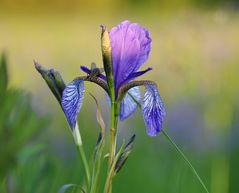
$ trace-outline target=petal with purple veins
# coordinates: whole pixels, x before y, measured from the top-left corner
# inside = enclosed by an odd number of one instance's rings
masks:
[[[83,102],[84,94],[84,81],[82,80],[77,80],[73,81],[69,84],[66,87],[63,92],[62,98],[62,102],[61,102],[63,110],[66,116],[68,122],[72,129],[74,129],[76,125],[77,116],[81,108]]]
[[[120,107],[120,119],[121,121],[124,120],[134,113],[138,106],[138,103],[140,103],[141,95],[141,93],[139,87],[133,87],[127,92],[125,96],[121,102]]]
[[[144,119],[146,126],[147,134],[150,136],[155,136],[162,130],[162,126],[165,115],[166,115],[163,103],[161,99],[160,95],[158,91],[157,85],[146,85],[146,89],[142,102],[142,111]]]

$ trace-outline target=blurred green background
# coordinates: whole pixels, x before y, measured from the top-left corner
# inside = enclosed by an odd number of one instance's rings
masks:
[[[165,127],[170,135],[184,151],[198,171],[211,193],[239,193],[238,179],[239,175],[239,61],[239,4],[237,0],[210,0],[174,0],[170,1],[162,0],[104,0],[100,1],[72,0],[18,0],[0,0],[0,52],[5,51],[7,57],[8,77],[8,90],[1,89],[0,112],[0,179],[0,192],[19,193],[56,193],[62,185],[68,183],[80,183],[83,175],[83,170],[64,116],[57,102],[43,80],[33,67],[33,58],[46,67],[58,69],[67,83],[76,77],[83,74],[79,69],[80,64],[90,66],[90,62],[96,62],[98,66],[102,66],[100,47],[100,24],[106,24],[109,29],[125,19],[139,23],[149,29],[153,41],[153,45],[149,60],[143,68],[152,66],[154,70],[145,75],[144,79],[149,78],[157,82],[167,111]],[[136,193],[199,193],[204,191],[189,169],[162,135],[152,139],[146,136],[143,120],[139,110],[129,120],[120,123],[119,142],[135,133],[137,136],[134,150],[126,165],[114,181],[114,192]],[[88,157],[92,157],[92,153],[98,133],[94,102],[87,92],[84,103],[79,116],[79,124]],[[108,108],[105,102],[105,95],[103,90],[86,82],[87,91],[92,92],[100,102],[105,121],[109,122]],[[0,73],[0,85],[4,82]]]

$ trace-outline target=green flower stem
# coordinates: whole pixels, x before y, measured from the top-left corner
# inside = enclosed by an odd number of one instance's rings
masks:
[[[118,103],[115,103],[114,100],[111,104],[111,121],[110,138],[110,149],[109,164],[111,165],[113,161],[115,155],[116,149],[116,140],[117,130],[118,114]]]
[[[112,182],[114,174],[114,167],[116,163],[116,159],[115,162],[114,160],[109,170],[107,177],[105,186],[104,193],[111,193],[112,191]]]
[[[116,148],[117,132],[118,115],[119,109],[119,104],[115,102],[112,99],[111,106],[111,121],[110,138],[110,147],[108,169],[108,174],[106,183],[105,188],[105,193],[109,193],[112,192],[112,188],[113,172],[114,164],[116,161],[115,156],[116,152]]]
[[[93,167],[92,177],[91,184],[90,193],[97,193],[99,187],[100,177],[100,173],[102,164],[103,150],[105,142],[104,135],[100,142],[98,149],[96,152],[95,159]]]
[[[116,129],[114,125],[115,125],[114,114],[115,110],[114,107],[114,103],[112,103],[111,106],[111,121],[110,136],[110,143],[109,158],[109,168],[113,160],[114,154],[115,156],[116,142]]]
[[[89,166],[87,161],[86,156],[84,149],[82,145],[77,145],[77,148],[79,152],[80,156],[82,160],[83,166],[85,170],[86,178],[87,185],[87,189],[89,189],[90,185],[90,173]]]
[[[109,169],[105,185],[104,189],[104,193],[111,193],[112,191],[112,181],[115,174],[115,166],[120,155],[121,155],[124,145],[122,145],[120,149],[116,155],[115,154],[115,158],[112,163],[110,168]]]
[[[177,145],[170,137],[166,132],[167,131],[162,130],[162,133],[169,142],[182,157],[183,159],[187,164],[198,180],[202,186],[204,188],[205,192],[209,193],[209,192],[204,183],[195,169],[185,155],[180,149]]]
[[[97,193],[99,182],[101,162],[101,159],[99,159],[95,164],[94,162],[94,166],[92,176],[92,180],[91,184],[90,193]]]
[[[87,189],[89,189],[90,185],[90,171],[87,159],[86,160],[86,155],[84,150],[81,137],[78,126],[78,123],[76,123],[76,126],[73,131],[73,138],[74,136],[76,146],[81,158],[85,172],[86,178]]]
[[[112,57],[110,39],[109,34],[105,26],[100,26],[102,27],[101,44],[103,60],[104,68],[106,75],[106,81],[108,86],[109,92],[109,96],[111,100],[111,120],[110,137],[110,141],[109,160],[109,169],[111,165],[112,164],[116,149],[116,144],[117,124],[117,116],[118,118],[117,111],[117,106],[118,106],[116,102],[115,89],[113,72]]]

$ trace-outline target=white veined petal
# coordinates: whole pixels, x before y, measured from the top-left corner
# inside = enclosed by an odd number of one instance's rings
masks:
[[[75,80],[77,81],[73,81],[67,85],[63,92],[62,97],[62,102],[61,102],[63,110],[66,116],[67,120],[73,130],[75,128],[77,116],[81,108],[83,102],[84,94],[84,81],[82,80]]]
[[[160,95],[158,91],[157,85],[146,85],[146,88],[142,102],[142,111],[144,119],[146,126],[147,134],[150,136],[155,136],[161,131],[163,122],[164,119],[166,114],[163,103],[161,99]]]

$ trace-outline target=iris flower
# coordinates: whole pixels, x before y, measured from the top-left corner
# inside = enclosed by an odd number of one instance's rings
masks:
[[[147,80],[135,80],[140,76],[153,69],[149,68],[139,71],[140,67],[146,62],[149,56],[151,48],[151,39],[148,30],[138,24],[128,21],[124,21],[117,26],[113,28],[108,32],[105,26],[102,26],[102,34],[101,38],[102,42],[102,50],[104,69],[99,68],[93,63],[90,70],[87,66],[81,66],[81,70],[88,74],[85,76],[76,78],[66,86],[60,74],[60,73],[53,69],[47,70],[35,61],[35,67],[41,74],[61,105],[70,126],[73,131],[77,126],[76,121],[83,102],[85,89],[84,84],[85,81],[89,81],[97,84],[104,89],[107,94],[107,101],[110,105],[112,98],[119,106],[119,119],[122,121],[126,119],[133,114],[138,107],[141,106],[147,133],[150,136],[155,136],[162,130],[162,126],[165,115],[165,109],[159,93],[157,85],[153,81]],[[145,86],[145,91],[143,97],[142,95],[139,86]],[[103,73],[105,70],[105,76]]]
[[[110,169],[106,181],[105,188],[105,192],[110,192],[111,190],[113,176],[119,171],[127,159],[132,147],[135,135],[132,136],[126,146],[122,146],[116,155],[116,143],[117,125],[118,117],[122,121],[128,118],[135,112],[138,107],[141,107],[147,133],[150,136],[156,136],[161,130],[164,135],[186,162],[204,188],[207,193],[208,191],[198,174],[184,154],[162,128],[163,122],[166,114],[163,103],[160,96],[156,82],[148,80],[138,80],[136,79],[151,70],[153,68],[148,68],[140,71],[140,69],[148,59],[151,49],[151,45],[152,41],[148,30],[138,24],[128,21],[124,21],[117,26],[113,28],[108,32],[105,26],[102,25],[101,44],[104,68],[99,68],[93,63],[90,69],[85,66],[81,66],[81,70],[88,75],[75,78],[73,81],[66,85],[59,72],[53,69],[47,70],[35,61],[35,66],[46,82],[60,104],[65,114],[72,131],[75,141],[81,155],[84,167],[86,171],[87,180],[89,187],[91,182],[89,168],[83,148],[80,134],[77,123],[77,117],[83,102],[85,89],[84,82],[89,81],[95,83],[104,89],[107,97],[107,101],[111,106],[111,123],[110,138],[109,163]],[[92,177],[93,191],[97,184],[98,178]],[[142,96],[139,86],[144,86],[145,90]],[[100,151],[100,145],[97,144],[96,152]],[[103,140],[101,131],[99,141]],[[103,147],[101,144],[101,153]],[[94,162],[98,165],[99,162]],[[102,154],[97,153],[98,156]]]
[[[150,136],[156,136],[161,131],[163,122],[165,115],[165,110],[157,86],[154,82],[146,80],[136,81],[134,80],[138,77],[153,69],[152,68],[148,68],[142,71],[138,71],[141,66],[147,61],[151,48],[151,43],[152,41],[149,35],[149,31],[143,27],[135,23],[131,23],[130,21],[124,21],[117,26],[113,28],[108,32],[104,26],[102,26],[102,35],[105,31],[109,36],[110,40],[110,46],[113,76],[115,91],[115,100],[120,101],[120,108],[119,117],[122,122],[135,112],[138,106],[142,104],[142,112],[146,126],[147,134]],[[91,70],[85,66],[81,66],[81,70],[87,73],[87,77],[79,77],[67,85],[62,94],[62,106],[68,121],[72,128],[75,128],[77,116],[82,106],[84,95],[84,81],[92,81],[103,87],[105,91],[109,94],[109,89],[107,83],[107,77],[102,74],[102,70],[97,68],[93,64]],[[143,96],[141,96],[141,92],[138,86],[145,86],[145,92]],[[108,96],[107,98],[108,102],[110,100]]]

